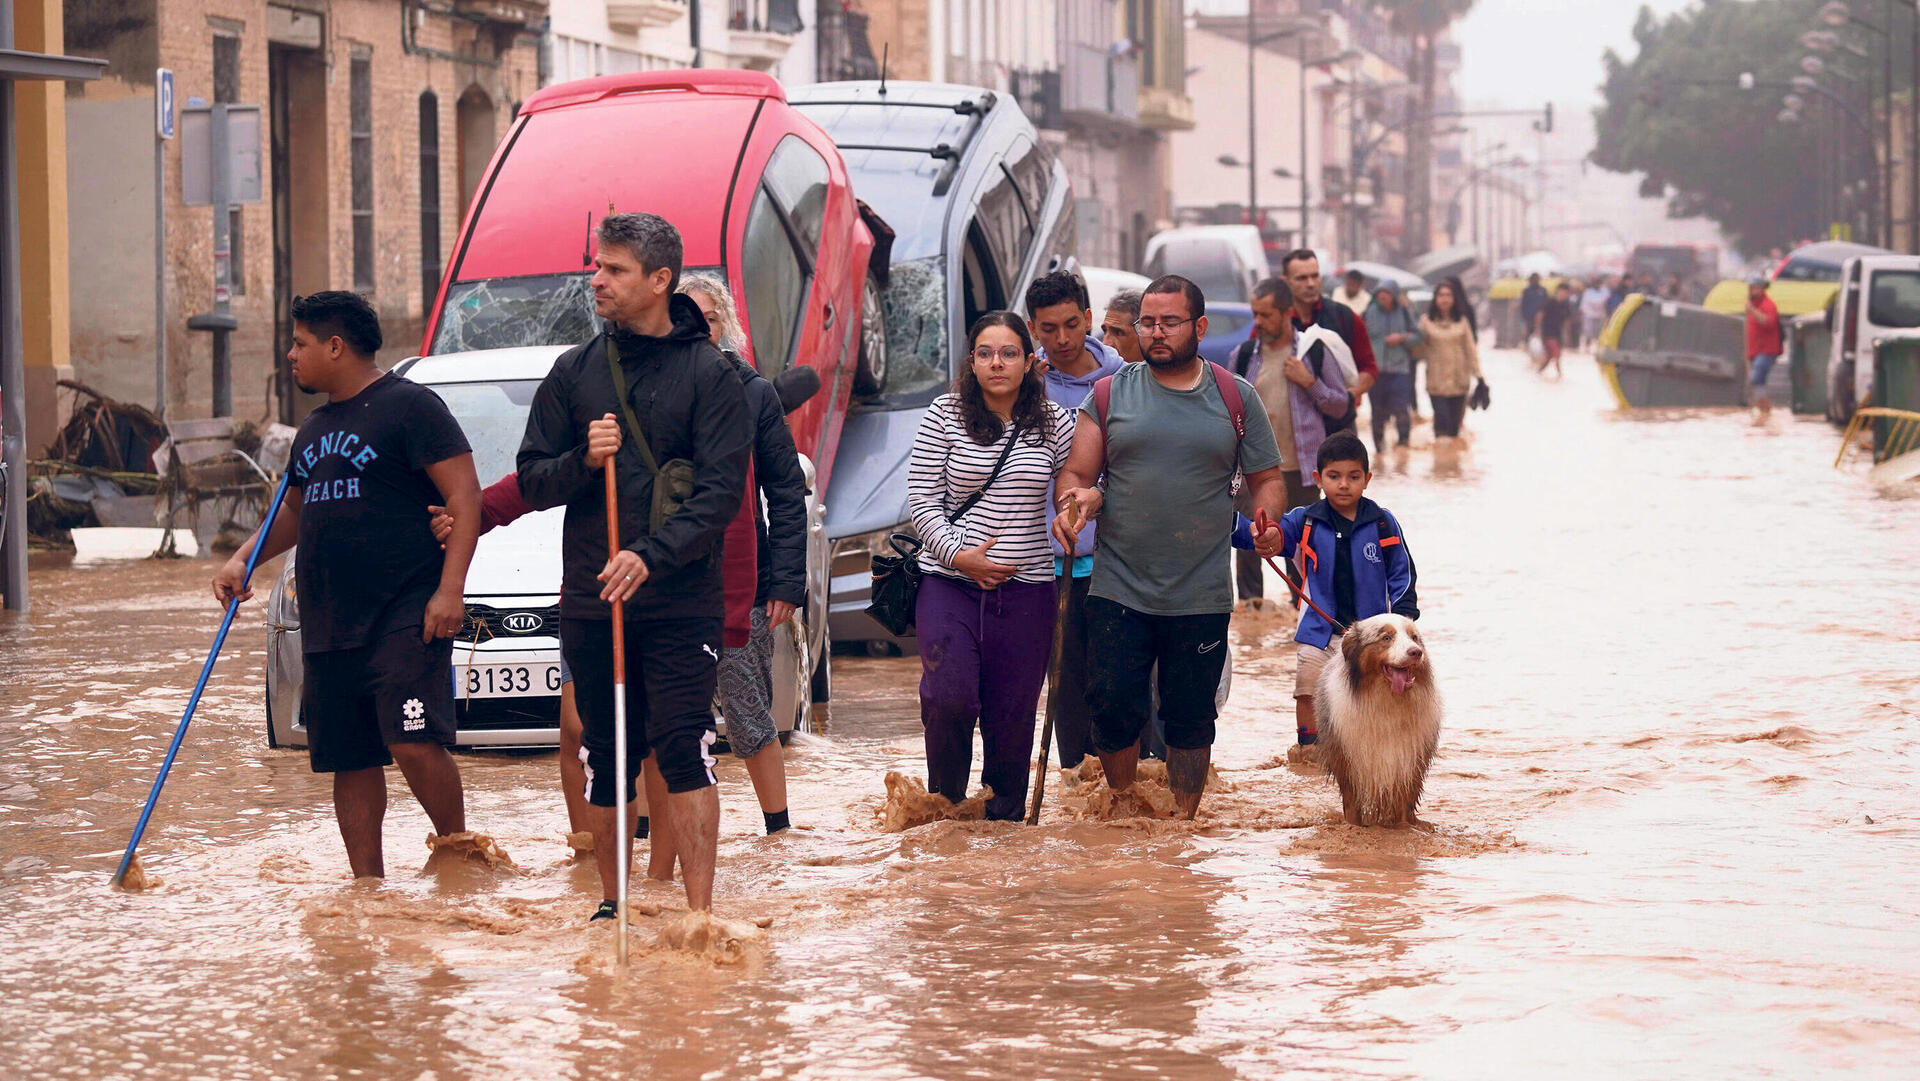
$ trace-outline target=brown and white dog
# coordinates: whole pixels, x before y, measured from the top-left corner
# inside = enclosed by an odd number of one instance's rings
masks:
[[[1320,674],[1315,703],[1322,763],[1339,786],[1345,820],[1350,824],[1404,826],[1413,823],[1441,727],[1442,703],[1424,642],[1414,622],[1400,615],[1380,615],[1358,622],[1346,632]]]

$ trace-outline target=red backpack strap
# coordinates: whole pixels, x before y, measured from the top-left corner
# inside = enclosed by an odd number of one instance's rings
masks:
[[[1230,490],[1236,497],[1242,489],[1244,480],[1241,463],[1242,447],[1246,431],[1244,402],[1234,375],[1221,365],[1209,362],[1209,366],[1220,394],[1227,409],[1236,434],[1236,443],[1233,474],[1230,483]]]
[[[1111,395],[1112,376],[1101,377],[1094,385],[1091,396],[1095,416],[1104,436]]]

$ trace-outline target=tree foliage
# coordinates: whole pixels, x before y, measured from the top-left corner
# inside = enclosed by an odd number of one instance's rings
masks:
[[[1591,156],[1596,165],[1619,172],[1644,172],[1643,193],[1666,197],[1674,217],[1710,217],[1742,250],[1750,253],[1791,239],[1813,221],[1822,159],[1818,124],[1828,123],[1826,108],[1809,108],[1802,123],[1779,121],[1784,84],[1800,73],[1801,34],[1814,27],[1820,0],[1707,0],[1662,20],[1643,6],[1632,31],[1639,52],[1629,61],[1609,49],[1605,56],[1604,105],[1596,110],[1596,145]],[[1759,87],[1740,89],[1740,74],[1751,73]],[[1863,145],[1857,128],[1849,128],[1854,147]]]

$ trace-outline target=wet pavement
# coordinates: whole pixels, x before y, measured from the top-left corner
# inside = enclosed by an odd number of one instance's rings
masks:
[[[632,970],[615,972],[608,926],[582,923],[598,894],[588,866],[568,863],[553,754],[462,754],[471,825],[500,839],[522,872],[427,862],[426,822],[394,777],[384,886],[349,882],[324,782],[300,753],[264,746],[262,603],[245,607],[143,846],[156,889],[124,895],[106,887],[216,626],[205,563],[36,564],[34,613],[0,622],[0,1078],[89,1078],[1086,1077],[1911,1077],[1920,1046],[1918,776],[1919,500],[1830,468],[1837,435],[1824,423],[1779,418],[1767,432],[1726,411],[1620,416],[1585,358],[1570,358],[1565,382],[1540,382],[1504,352],[1489,358],[1495,408],[1472,416],[1473,448],[1458,461],[1421,446],[1380,472],[1370,493],[1401,518],[1420,571],[1423,623],[1448,709],[1420,832],[1342,826],[1330,782],[1280,763],[1292,736],[1290,615],[1237,617],[1234,690],[1215,757],[1222,779],[1196,823],[1075,821],[1088,802],[1053,780],[1040,827],[950,821],[889,835],[878,828],[885,772],[918,773],[917,661],[837,658],[828,730],[788,749],[796,831],[768,840],[738,762],[724,760],[719,915],[771,923],[743,966],[723,967],[651,944],[681,899],[677,887],[636,887],[662,914],[637,920]]]

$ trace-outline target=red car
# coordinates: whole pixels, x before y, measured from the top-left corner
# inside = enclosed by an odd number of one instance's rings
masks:
[[[616,75],[553,85],[528,98],[496,152],[466,218],[427,324],[421,352],[431,355],[493,348],[586,342],[596,331],[590,284],[593,226],[610,211],[644,211],[661,215],[683,234],[685,272],[718,272],[731,284],[748,337],[746,355],[769,379],[796,363],[815,367],[824,389],[790,419],[798,447],[816,466],[816,492],[826,492],[850,394],[877,392],[884,379],[884,250],[868,272],[877,234],[886,239],[886,227],[854,200],[840,153],[821,129],[788,105],[782,85],[765,73],[709,68]]]

